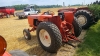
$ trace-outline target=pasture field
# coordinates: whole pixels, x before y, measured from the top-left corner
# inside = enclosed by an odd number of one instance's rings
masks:
[[[62,46],[57,53],[53,53],[53,54],[47,52],[42,49],[38,43],[38,41],[36,35],[36,31],[32,32],[31,31],[32,39],[28,41],[24,39],[26,38],[23,37],[23,29],[26,28],[26,29],[29,28],[28,22],[27,19],[18,19],[18,17],[14,17],[12,16],[9,18],[4,18],[0,19],[0,35],[1,35],[6,39],[7,43],[7,51],[10,52],[12,50],[20,50],[24,51],[30,55],[45,56],[73,56],[75,53],[75,48],[71,46],[66,44],[67,45]],[[48,9],[41,9],[42,12],[49,10],[51,10],[55,12],[57,15],[57,10],[60,8],[48,8],[50,9],[46,8]],[[80,35],[80,39],[84,39],[83,38],[85,34],[87,32],[83,30],[82,34]],[[77,45],[77,43],[73,43],[76,45]]]

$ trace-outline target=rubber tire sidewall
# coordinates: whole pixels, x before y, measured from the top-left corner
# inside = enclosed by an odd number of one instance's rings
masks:
[[[75,16],[72,24],[74,28],[74,32],[76,37],[79,37],[81,33],[82,29],[82,28],[77,21],[77,18]]]
[[[26,33],[28,37],[27,39],[24,35],[24,38],[27,40],[31,40],[31,36],[29,30],[28,29],[24,29],[23,31],[23,35],[25,31]]]
[[[77,16],[82,15],[86,17],[87,23],[81,27],[83,28],[81,29],[87,29],[91,26],[92,20],[92,16],[90,16],[90,14],[85,10],[80,10],[75,13],[75,17],[79,17]]]
[[[41,22],[38,26],[37,30],[37,34],[38,40],[40,44],[40,45],[44,50],[48,52],[53,53],[57,52],[60,47],[61,47],[62,43],[62,37],[60,32],[57,26],[54,24],[50,22]],[[40,40],[39,33],[41,29],[42,29],[46,30],[49,34],[51,39],[51,45],[48,47],[44,46],[41,42]]]

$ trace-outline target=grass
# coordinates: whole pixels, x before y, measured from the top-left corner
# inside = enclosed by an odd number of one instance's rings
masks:
[[[78,47],[79,47],[77,51],[77,55],[75,56],[100,56],[100,21],[95,25],[94,25],[91,27],[90,28],[87,32],[87,33],[84,39],[84,42],[79,45]]]

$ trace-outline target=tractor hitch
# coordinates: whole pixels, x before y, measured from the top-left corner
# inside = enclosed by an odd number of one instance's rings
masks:
[[[81,42],[77,37],[75,37],[74,31],[73,27],[74,29],[73,25],[65,21],[64,20],[61,24],[61,26],[63,33],[63,42],[68,42],[70,40],[75,41],[73,40]]]

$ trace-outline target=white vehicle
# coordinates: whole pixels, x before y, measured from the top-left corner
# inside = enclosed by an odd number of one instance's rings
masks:
[[[22,12],[18,12],[17,11],[16,16],[18,16],[19,19],[27,18],[28,15],[37,14],[39,13],[39,10],[35,10],[32,8],[26,8],[22,10],[24,11]]]

